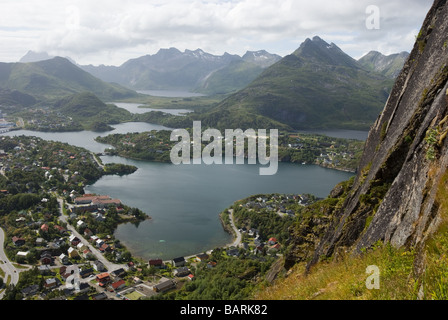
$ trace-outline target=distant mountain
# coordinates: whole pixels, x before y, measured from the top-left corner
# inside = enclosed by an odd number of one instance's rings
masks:
[[[317,36],[305,41],[294,53],[285,57],[262,72],[250,85],[225,99],[213,109],[201,115],[201,119],[205,125],[221,128],[263,128],[259,125],[269,126],[273,128],[284,126],[295,129],[336,128],[368,129],[382,110],[394,81],[378,73],[365,70],[363,66],[345,53],[335,44],[329,44]]]
[[[252,63],[260,67],[265,68],[266,68],[272,65],[278,61],[281,60],[282,57],[278,55],[274,54],[272,54],[264,50],[259,50],[261,51],[247,51],[245,55],[243,55],[242,60],[248,62]]]
[[[208,76],[194,91],[207,94],[225,94],[235,92],[247,86],[261,74],[263,70],[280,60],[280,56],[266,52],[264,49],[260,51],[249,51],[239,60],[232,61],[226,66],[221,69],[217,70]]]
[[[408,52],[403,52],[386,56],[376,51],[371,51],[360,59],[358,61],[362,66],[369,70],[381,73],[387,77],[392,78],[396,78],[401,71],[407,58],[408,58],[409,54]]]
[[[85,72],[65,58],[57,57],[51,59],[37,62],[27,63],[0,63],[0,87],[12,90],[17,90],[41,99],[53,99],[76,93],[87,91],[91,91],[100,98],[106,101],[111,101],[115,99],[137,96],[136,92],[118,85],[104,82]]]
[[[55,57],[51,56],[46,52],[35,52],[31,50],[30,50],[18,61],[24,63],[25,63],[42,61],[47,60],[54,58]]]
[[[188,50],[182,52],[175,48],[159,50],[155,55],[148,55],[129,60],[119,67],[111,66],[82,66],[82,69],[107,82],[115,82],[130,88],[137,90],[176,90],[195,91],[209,93],[225,93],[239,89],[250,83],[263,69],[279,60],[280,56],[270,54],[265,51],[249,52],[243,57],[226,53],[221,56],[209,54],[200,49],[194,51]]]

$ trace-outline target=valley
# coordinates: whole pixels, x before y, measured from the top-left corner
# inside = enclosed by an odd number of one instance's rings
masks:
[[[445,0],[434,0],[410,53],[385,54],[373,50],[356,59],[341,49],[351,47],[341,40],[341,47],[318,36],[307,38],[293,51],[282,56],[263,50],[247,50],[245,54],[212,54],[200,49],[161,48],[155,53],[132,58],[119,65],[81,65],[69,57],[53,56],[45,52],[29,52],[18,62],[0,62],[0,117],[3,130],[0,135],[0,224],[1,230],[0,295],[3,300],[238,300],[401,299],[447,299],[446,258],[447,249],[446,230],[448,72],[446,51],[448,6]],[[262,163],[249,164],[249,153],[225,155],[231,158],[244,158],[243,164],[174,164],[171,153],[177,142],[170,135],[176,128],[188,133],[181,150],[200,153],[223,139],[215,134],[208,140],[202,136],[208,128],[220,133],[230,129],[278,131],[278,143],[262,151],[278,151],[278,157],[270,155],[277,169],[274,175],[261,175]],[[381,286],[369,286],[369,270],[380,270]],[[233,137],[215,150],[239,143]],[[116,30],[123,30],[135,21],[121,22]],[[73,276],[79,282],[71,288]]]

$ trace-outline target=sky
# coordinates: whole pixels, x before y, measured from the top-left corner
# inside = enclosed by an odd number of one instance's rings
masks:
[[[373,49],[386,55],[411,50],[424,19],[434,0],[238,0],[53,0],[0,0],[0,62],[16,62],[30,50],[71,58],[81,65],[120,65],[129,59],[157,53],[159,49],[174,47],[182,51],[201,49],[211,54],[220,55],[226,53],[242,55],[247,51],[263,50],[283,56],[294,52],[305,39],[318,36],[329,43],[333,42],[356,60]]]

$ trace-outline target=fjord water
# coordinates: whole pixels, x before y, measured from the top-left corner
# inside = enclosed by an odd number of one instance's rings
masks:
[[[115,162],[134,165],[139,168],[135,173],[125,176],[105,176],[92,185],[86,187],[85,191],[89,193],[105,194],[118,198],[127,205],[139,208],[153,218],[142,222],[138,226],[133,224],[120,225],[114,235],[135,255],[145,259],[152,258],[172,259],[178,256],[186,256],[206,251],[230,243],[232,237],[223,230],[218,214],[237,200],[256,194],[276,193],[299,194],[308,193],[325,198],[336,184],[350,178],[352,174],[311,165],[280,163],[277,174],[273,176],[259,176],[259,165],[183,165],[177,166],[170,164],[131,160],[120,157],[102,156],[103,163]],[[47,133],[22,130],[10,132],[4,135],[26,135],[37,136],[47,140],[60,141],[83,147],[94,152],[102,152],[108,146],[94,141],[95,136],[113,133],[140,132],[152,130],[169,129],[164,127],[143,123],[116,124],[114,131],[100,134],[88,131],[64,133]]]
[[[106,194],[119,198],[125,203],[139,208],[150,215],[153,219],[144,221],[137,226],[132,224],[120,225],[115,234],[134,255],[147,259],[152,258],[170,259],[181,256],[199,253],[231,243],[231,237],[223,229],[217,215],[237,200],[256,194],[283,193],[309,193],[325,198],[336,184],[349,178],[351,174],[323,168],[312,165],[299,165],[280,163],[278,173],[273,176],[260,176],[258,165],[177,165],[130,160],[119,157],[101,157],[104,162],[119,162],[137,166],[139,170],[132,175],[124,176],[105,176],[94,184],[85,188],[88,193]]]

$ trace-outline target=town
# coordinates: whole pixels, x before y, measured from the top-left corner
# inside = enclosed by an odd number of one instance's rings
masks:
[[[247,228],[240,216],[233,213],[235,206],[243,207],[256,212],[260,209],[269,209],[279,220],[274,223],[283,229],[294,220],[294,210],[314,201],[314,197],[307,195],[273,195],[252,197],[246,200],[244,205],[238,202],[226,211],[229,231],[235,235],[235,241],[227,246],[189,256],[175,257],[166,261],[156,257],[146,260],[133,256],[113,234],[118,224],[136,222],[152,218],[138,209],[126,206],[121,200],[107,195],[85,194],[82,187],[106,174],[132,173],[134,168],[121,165],[103,165],[96,155],[84,149],[57,142],[46,141],[38,137],[1,137],[0,142],[0,222],[2,234],[0,248],[0,295],[5,299],[123,300],[158,299],[175,294],[180,294],[192,288],[189,284],[199,285],[207,277],[218,277],[226,269],[239,274],[233,281],[239,281],[238,286],[254,286],[254,275],[265,271],[282,252],[284,239],[281,233],[276,237],[278,228],[272,226],[273,233],[268,237],[265,226]]]

